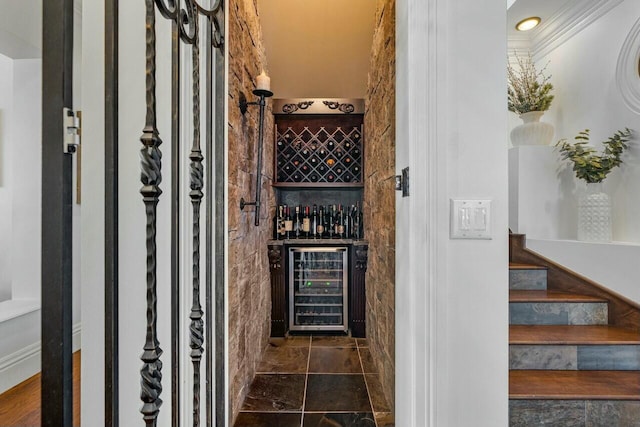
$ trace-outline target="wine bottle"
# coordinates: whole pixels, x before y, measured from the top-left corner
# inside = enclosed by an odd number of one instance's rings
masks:
[[[305,205],[304,211],[304,215],[302,225],[303,223],[303,238],[307,238],[307,240],[310,236],[310,226],[309,207]]]
[[[317,237],[318,218],[317,205],[315,204],[314,203],[312,212],[310,225],[311,233],[311,238],[316,239]]]
[[[282,206],[276,206],[276,208],[273,220],[273,239],[275,240],[279,240],[280,238],[281,219],[282,213]]]
[[[344,222],[344,238],[350,239],[352,236],[352,218],[351,213],[354,207],[352,204],[350,211],[345,208],[345,210],[343,214]]]
[[[339,228],[340,219],[339,218],[339,209],[340,208],[336,209],[336,205],[332,205],[332,220],[335,238],[339,238],[340,237]]]
[[[285,205],[285,216],[284,223],[285,239],[292,239],[293,224],[292,217],[291,219],[290,213],[290,209],[289,207]]]
[[[330,239],[334,237],[335,231],[334,219],[335,215],[335,205],[331,205],[331,210],[328,209],[327,218],[327,227]]]
[[[324,209],[322,205],[320,205],[316,228],[316,237],[320,239],[324,238]]]
[[[302,227],[300,216],[300,207],[296,205],[295,210],[295,214],[293,227],[294,231],[294,236],[297,240],[301,237]]]
[[[354,239],[363,239],[363,219],[362,212],[359,205],[359,203],[357,200],[353,213],[353,223],[354,221],[353,227]]]
[[[345,230],[344,217],[342,205],[339,205],[337,220],[337,230],[338,238],[342,239],[344,236]]]

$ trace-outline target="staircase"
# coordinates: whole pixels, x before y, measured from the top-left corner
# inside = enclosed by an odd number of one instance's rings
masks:
[[[510,426],[600,426],[613,427],[640,426],[640,321],[640,307],[526,249],[523,235],[512,235],[510,251],[510,339],[509,410]]]

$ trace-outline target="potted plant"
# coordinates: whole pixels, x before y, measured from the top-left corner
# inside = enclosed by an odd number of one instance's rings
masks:
[[[573,164],[573,169],[577,178],[585,181],[587,185],[587,191],[579,198],[578,215],[578,240],[598,242],[606,242],[612,239],[611,226],[611,206],[609,196],[602,190],[602,183],[611,171],[622,164],[621,155],[628,147],[628,142],[633,132],[629,129],[617,131],[603,143],[604,149],[601,153],[589,145],[589,129],[579,132],[574,143],[570,143],[565,139],[560,140],[556,145],[559,149],[563,160],[570,160]]]
[[[513,145],[550,145],[554,130],[552,124],[540,122],[542,116],[549,108],[554,97],[551,93],[553,86],[550,82],[550,76],[545,75],[546,65],[541,71],[537,71],[530,53],[525,57],[515,55],[517,63],[517,69],[510,65],[507,66],[508,84],[508,110],[520,115],[518,116],[525,122],[513,129],[511,133],[511,138]]]

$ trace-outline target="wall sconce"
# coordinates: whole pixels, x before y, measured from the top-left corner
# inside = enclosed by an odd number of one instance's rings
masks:
[[[255,201],[248,202],[241,198],[240,203],[240,209],[243,210],[245,206],[251,205],[255,206],[255,225],[259,226],[259,217],[261,193],[261,177],[263,150],[263,136],[264,114],[266,103],[265,98],[273,97],[273,92],[270,91],[270,79],[263,71],[256,79],[256,88],[252,93],[260,98],[255,102],[248,102],[246,97],[243,92],[239,92],[239,109],[244,116],[250,105],[259,105],[258,149],[257,168],[256,179],[256,190]]]

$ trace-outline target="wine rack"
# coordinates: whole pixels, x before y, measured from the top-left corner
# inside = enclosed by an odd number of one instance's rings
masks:
[[[363,130],[360,118],[360,123],[342,123],[333,126],[330,122],[320,126],[309,123],[304,126],[297,126],[285,123],[276,123],[276,150],[275,154],[276,162],[275,185],[282,184],[302,184],[306,186],[323,186],[330,184],[337,186],[362,186],[363,178]]]

